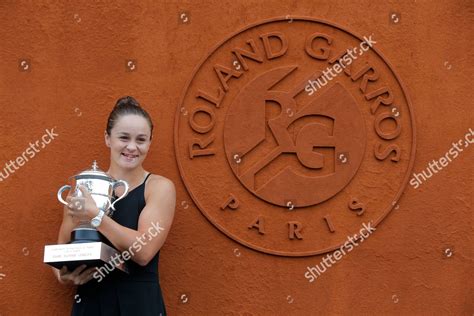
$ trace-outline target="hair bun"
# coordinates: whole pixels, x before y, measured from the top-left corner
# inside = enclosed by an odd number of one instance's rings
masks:
[[[111,135],[111,132],[114,126],[121,116],[128,115],[137,115],[141,116],[147,120],[150,127],[150,140],[152,139],[153,129],[153,123],[150,116],[143,107],[142,108],[136,99],[130,96],[125,96],[118,99],[114,108],[109,115],[107,122],[106,131],[109,136]]]
[[[115,107],[119,107],[132,106],[140,107],[140,105],[136,99],[130,96],[126,96],[124,97],[123,97],[118,100],[117,101]]]

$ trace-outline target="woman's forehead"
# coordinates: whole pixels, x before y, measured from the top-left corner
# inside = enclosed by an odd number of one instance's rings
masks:
[[[118,133],[137,134],[141,133],[146,135],[149,134],[150,127],[147,121],[144,117],[137,115],[122,115],[117,121],[113,129]]]

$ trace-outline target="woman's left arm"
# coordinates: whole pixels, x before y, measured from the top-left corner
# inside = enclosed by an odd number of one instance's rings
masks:
[[[96,229],[105,236],[116,248],[120,252],[128,251],[130,253],[132,260],[142,266],[147,265],[161,248],[165,241],[171,227],[175,212],[176,196],[175,188],[173,182],[167,178],[150,178],[147,184],[146,205],[139,216],[138,229],[134,230],[123,226],[119,224],[107,216],[103,216],[100,226]],[[98,210],[93,199],[84,187],[80,187],[85,198],[85,202],[84,206],[85,216],[91,219],[98,214]],[[70,212],[77,212],[77,209]]]

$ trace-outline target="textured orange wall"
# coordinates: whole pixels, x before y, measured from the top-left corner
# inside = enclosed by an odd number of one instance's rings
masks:
[[[74,298],[73,289],[57,284],[48,266],[42,263],[44,245],[55,243],[63,209],[56,198],[56,191],[70,176],[87,167],[95,158],[104,170],[108,164],[108,154],[103,139],[106,118],[116,99],[124,95],[133,95],[147,108],[155,122],[155,138],[145,168],[173,179],[177,187],[177,211],[174,224],[161,254],[160,279],[168,312],[173,315],[219,314],[240,315],[291,314],[443,314],[470,315],[474,313],[472,280],[473,268],[472,205],[472,147],[466,149],[446,167],[416,189],[407,184],[398,206],[382,221],[373,235],[311,284],[305,277],[306,267],[320,263],[322,255],[295,258],[270,255],[247,248],[224,235],[210,223],[193,203],[179,172],[173,143],[175,119],[185,87],[195,68],[215,45],[249,24],[276,17],[306,16],[333,22],[360,36],[374,34],[377,50],[383,54],[406,86],[415,114],[417,148],[413,171],[422,172],[429,162],[442,156],[474,125],[472,106],[473,6],[471,1],[327,1],[152,1],[136,3],[70,2],[27,2],[0,0],[0,114],[0,167],[19,156],[48,129],[54,128],[59,136],[0,184],[0,315],[63,315],[69,313]],[[392,11],[400,15],[397,24],[389,19]],[[135,60],[135,70],[127,69],[127,60]],[[180,18],[183,12],[188,16],[186,23]]]

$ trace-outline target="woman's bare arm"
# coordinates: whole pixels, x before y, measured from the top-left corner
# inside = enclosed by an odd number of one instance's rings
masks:
[[[104,236],[108,238],[117,249],[121,252],[128,250],[132,253],[131,259],[143,267],[153,258],[163,245],[170,229],[175,213],[176,194],[173,182],[163,177],[151,177],[147,185],[146,205],[140,215],[137,230],[130,229],[119,224],[110,218],[104,216],[103,220],[98,229]]]

